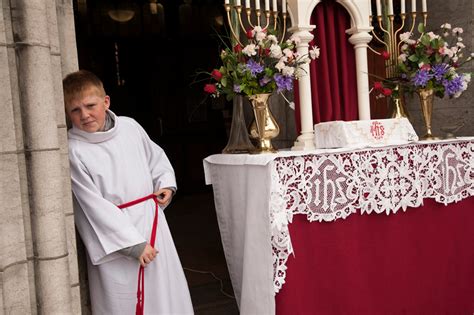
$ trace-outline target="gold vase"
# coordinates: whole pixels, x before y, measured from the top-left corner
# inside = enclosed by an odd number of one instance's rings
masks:
[[[433,107],[434,93],[433,89],[418,89],[417,92],[419,96],[423,119],[425,124],[426,132],[424,136],[419,139],[423,140],[436,140],[440,139],[432,134],[431,125]]]
[[[397,94],[396,98],[395,96],[390,99],[389,109],[389,113],[388,118],[405,118],[409,119],[408,111],[406,109],[403,89],[401,85],[397,84],[393,89],[393,91]]]
[[[271,139],[277,137],[280,131],[280,129],[269,108],[268,100],[271,94],[257,94],[248,97],[252,105],[255,118],[254,122],[250,126],[250,137],[257,140],[257,145],[254,153],[262,153],[277,152],[277,150],[272,146]]]

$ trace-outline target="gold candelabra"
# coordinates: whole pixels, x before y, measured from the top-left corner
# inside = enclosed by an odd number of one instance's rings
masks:
[[[253,8],[250,0],[245,0],[243,7],[240,0],[225,0],[224,6],[227,13],[228,22],[233,38],[238,44],[242,46],[242,44],[238,35],[238,30],[235,29],[232,20],[232,10],[236,11],[239,27],[245,32],[257,26],[261,27],[263,29],[268,29],[273,23],[273,30],[277,30],[279,15],[277,0],[272,0],[272,8],[270,8],[270,0],[265,0],[264,8],[261,9],[260,4],[260,0],[255,0]],[[287,5],[286,0],[282,0],[281,12],[283,23],[282,34],[280,42],[281,43],[285,37],[287,14]],[[246,12],[244,17],[242,17],[242,11]],[[245,17],[246,15],[246,23],[244,23]]]
[[[369,20],[373,28],[371,32],[374,38],[373,42],[378,42],[385,46],[389,56],[385,61],[385,73],[387,78],[391,78],[396,76],[399,63],[400,49],[403,42],[400,40],[399,35],[406,25],[407,16],[411,16],[411,23],[409,32],[413,33],[417,17],[416,6],[416,0],[411,0],[411,12],[406,13],[405,8],[405,0],[400,0],[400,12],[401,26],[395,30],[395,17],[393,6],[393,0],[376,0],[376,5],[377,13],[375,17],[372,14],[371,6],[370,5]],[[427,17],[427,0],[422,0],[422,10],[421,14],[423,19],[423,23],[426,27]],[[383,38],[380,38],[374,30],[378,26],[383,33]],[[382,54],[369,45],[369,49],[374,53],[378,55]]]

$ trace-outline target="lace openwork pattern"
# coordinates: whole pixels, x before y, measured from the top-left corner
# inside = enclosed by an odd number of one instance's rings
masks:
[[[344,219],[353,213],[395,213],[401,209],[405,212],[408,207],[420,207],[424,198],[433,198],[438,202],[446,204],[459,201],[474,194],[474,141],[460,141],[458,142],[427,144],[415,144],[397,147],[367,149],[342,153],[310,155],[277,158],[273,163],[271,172],[272,180],[270,208],[275,292],[279,291],[285,282],[287,258],[293,251],[288,228],[294,214],[305,214],[309,221],[333,221],[341,218]]]

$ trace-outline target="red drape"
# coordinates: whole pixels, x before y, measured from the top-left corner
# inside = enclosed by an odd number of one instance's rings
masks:
[[[471,314],[474,310],[474,196],[446,206],[429,199],[424,199],[424,206],[389,215],[379,214],[362,215],[354,214],[346,219],[328,223],[308,222],[305,216],[296,215],[289,227],[295,254],[288,259],[286,282],[276,297],[277,315],[295,314],[302,315],[308,314],[333,315],[343,314],[364,315],[397,314],[415,315],[426,314]]]
[[[312,91],[313,123],[317,123],[326,121],[343,120],[347,121],[358,119],[355,59],[354,46],[348,42],[348,35],[344,32],[351,27],[349,14],[344,7],[332,0],[325,0],[318,4],[312,14],[311,24],[317,26],[313,32],[314,38],[312,45],[316,44],[321,50],[320,57],[310,64],[311,87]],[[298,131],[300,129],[300,119],[298,91],[295,87],[296,118]]]

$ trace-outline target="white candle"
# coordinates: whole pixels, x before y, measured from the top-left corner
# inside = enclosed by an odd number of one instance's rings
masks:
[[[245,6],[246,8],[250,8],[250,0],[245,0]]]
[[[382,15],[381,12],[381,0],[377,0],[376,2],[377,16],[381,16]]]
[[[286,13],[287,11],[287,5],[286,0],[282,0],[282,13]]]
[[[411,12],[416,12],[416,0],[411,0]]]
[[[229,0],[226,0],[224,1],[227,6],[230,2],[229,1]]]
[[[241,0],[236,0],[236,6],[241,6]]]
[[[270,9],[269,1],[271,0],[265,0],[265,11],[269,11]]]
[[[427,12],[427,0],[422,0],[422,12]]]
[[[260,0],[255,0],[255,8],[256,10],[260,10]]]
[[[393,15],[393,0],[388,0],[388,10],[387,14],[389,15]]]
[[[401,14],[405,14],[406,9],[405,6],[405,0],[401,0]]]
[[[368,1],[369,5],[369,16],[372,16],[372,4],[370,0]]]
[[[276,12],[278,11],[277,4],[277,0],[273,0],[273,11]]]

